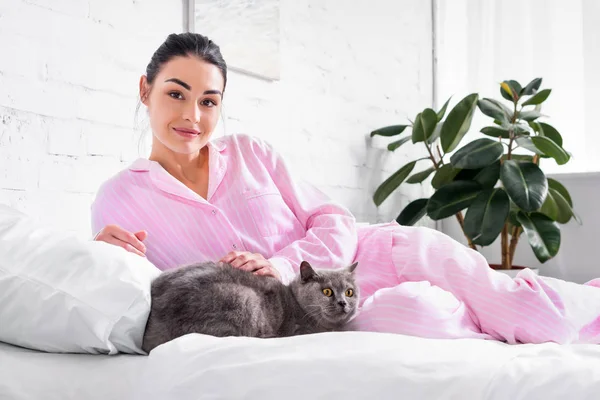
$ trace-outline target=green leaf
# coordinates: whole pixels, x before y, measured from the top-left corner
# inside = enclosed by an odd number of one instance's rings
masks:
[[[418,222],[422,217],[426,215],[427,205],[429,200],[425,198],[421,198],[413,201],[406,206],[396,219],[397,222],[401,225],[407,226],[411,226]]]
[[[456,168],[469,169],[483,168],[500,159],[504,152],[503,145],[499,142],[484,138],[475,140],[466,145],[455,153],[454,153],[450,159],[451,164]]]
[[[542,81],[542,78],[536,78],[532,80],[532,81],[528,83],[526,87],[521,90],[521,95],[531,95],[535,94],[541,85]]]
[[[439,168],[432,179],[431,183],[434,189],[438,189],[444,185],[451,182],[454,178],[461,170],[453,168],[451,164],[445,164]]]
[[[506,192],[501,188],[489,189],[480,193],[469,207],[465,216],[464,223],[465,234],[476,244],[483,246],[491,245],[498,236],[502,230],[510,210],[510,201]]]
[[[372,137],[376,135],[389,137],[401,134],[409,125],[391,125],[393,126],[389,126],[372,131],[370,135]]]
[[[548,97],[551,93],[551,89],[545,89],[543,90],[538,92],[533,96],[522,104],[524,106],[531,105],[535,105],[543,103]]]
[[[411,138],[410,136],[406,136],[401,139],[388,144],[389,145],[387,147],[389,151],[394,151],[405,143],[412,139]]]
[[[511,154],[511,159],[518,161],[524,161],[533,162],[533,156],[529,155],[513,154]],[[508,158],[508,156],[507,155],[503,155],[501,161],[502,159],[502,162],[506,161]]]
[[[549,138],[555,142],[558,145],[562,147],[563,143],[563,139],[559,132],[552,126],[546,123],[542,122],[532,122],[537,124],[539,129],[539,132],[544,136]]]
[[[415,165],[418,160],[410,162],[402,167],[382,183],[376,190],[373,196],[373,199],[376,206],[380,206],[383,202],[393,191],[397,189],[400,185],[412,171]]]
[[[481,187],[478,183],[470,181],[456,181],[447,184],[438,189],[429,200],[427,207],[427,213],[431,219],[436,220],[442,219],[453,215],[462,210],[470,205],[481,190]]]
[[[549,188],[546,198],[539,211],[540,212],[546,215],[550,218],[555,221],[558,219],[559,213],[559,208],[556,200],[553,195],[552,191],[553,190]]]
[[[572,209],[567,200],[557,191],[551,188],[549,188],[548,194],[546,200],[542,206],[540,212],[546,215],[555,221],[559,223],[564,224],[568,223],[575,214]]]
[[[480,132],[485,134],[486,135],[497,138],[500,137],[506,139],[510,139],[509,130],[504,128],[499,127],[489,126],[490,127],[486,127],[482,128]]]
[[[506,80],[501,83],[501,95],[506,99],[512,102],[516,102],[519,98],[521,90],[522,90],[521,86],[517,81],[513,80]]]
[[[427,169],[414,174],[407,179],[405,183],[412,184],[420,183],[423,181],[433,172],[435,171],[435,167],[431,167]]]
[[[513,93],[511,88],[509,84],[505,81],[503,81],[500,85],[500,92],[503,98],[510,101],[514,101],[513,97]]]
[[[422,124],[421,113],[418,113],[416,117],[412,126],[412,143],[416,143],[420,142],[424,140],[424,132]]]
[[[445,103],[442,108],[441,108],[437,114],[437,119],[439,123],[443,118],[446,112],[447,107],[452,97],[452,95]]]
[[[523,125],[516,123],[518,124],[511,124],[510,123],[509,128],[512,127],[515,135],[529,135],[530,133],[530,131]]]
[[[521,147],[522,147],[539,155],[545,156],[545,154],[541,150],[537,148],[533,142],[531,137],[525,137],[524,136],[516,138],[516,143]]]
[[[568,191],[561,183],[556,180],[552,178],[548,178],[548,182],[549,188],[551,188],[559,192],[567,201],[572,208],[573,204],[573,203],[570,195]]]
[[[524,211],[529,212],[537,210],[540,208],[545,200],[548,190],[548,185],[546,177],[540,168],[535,163],[510,160],[503,162],[500,173],[500,179],[505,189],[513,202]]]
[[[420,114],[422,131],[423,137],[418,142],[425,141],[431,137],[433,133],[437,123],[437,115],[433,109],[427,108]],[[413,137],[413,142],[415,142],[415,138]],[[414,136],[414,130],[412,135]]]
[[[459,170],[458,174],[454,177],[453,181],[463,180],[468,181],[473,181],[476,176],[481,172],[483,168],[480,168],[476,169],[459,169]]]
[[[511,202],[511,207],[508,218],[508,223],[513,226],[520,227],[521,225],[516,218],[517,214],[521,211],[517,207],[513,205],[515,204]],[[514,206],[515,208],[512,207]]]
[[[483,169],[472,179],[477,182],[485,189],[490,189],[495,186],[499,179],[501,166],[501,162],[499,160]]]
[[[446,153],[450,152],[456,148],[469,129],[473,118],[477,103],[478,97],[478,93],[473,93],[462,99],[449,113],[441,129],[441,142],[443,151]]]
[[[560,229],[557,223],[553,221],[547,216],[541,213],[534,212],[528,215],[520,211],[517,215],[517,219],[521,224],[537,259],[542,263],[544,263],[556,255],[560,247],[561,238]]]
[[[538,118],[542,115],[538,110],[533,110],[529,111],[520,111],[518,117],[526,121],[533,121]]]
[[[478,101],[478,107],[482,113],[486,115],[504,123],[509,123],[512,116],[512,113],[500,103],[492,99],[485,98]]]
[[[443,123],[441,122],[437,124],[431,136],[428,138],[427,143],[430,144],[431,144],[437,140],[440,136],[441,130]]]
[[[515,80],[509,80],[506,82],[508,82],[514,94],[518,95],[519,97],[521,90],[522,92],[522,88],[519,82]]]
[[[535,146],[538,149],[544,154],[555,159],[558,165],[562,165],[568,162],[571,156],[561,147],[552,140],[544,136],[535,136],[530,138],[532,142]]]
[[[572,217],[581,225],[582,223],[580,217],[574,212],[570,197],[566,197],[558,190],[550,186],[549,189],[548,196],[551,200],[546,200],[540,211],[559,223],[564,224],[568,223]]]

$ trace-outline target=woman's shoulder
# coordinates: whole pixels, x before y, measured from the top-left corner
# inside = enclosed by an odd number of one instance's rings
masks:
[[[125,196],[131,192],[132,186],[139,177],[133,176],[141,173],[148,172],[150,167],[150,161],[144,158],[140,158],[130,163],[127,167],[125,167],[109,176],[103,181],[101,183],[96,193],[96,200],[108,196]]]
[[[253,135],[241,133],[237,133],[224,136],[217,139],[212,143],[218,148],[225,149],[230,153],[233,152],[238,152],[245,156],[251,155],[260,157],[269,156],[275,151],[271,143],[267,140]]]

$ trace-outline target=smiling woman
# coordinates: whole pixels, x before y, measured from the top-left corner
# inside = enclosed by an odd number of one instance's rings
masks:
[[[172,35],[155,53],[147,67],[146,74],[140,78],[139,87],[141,101],[147,108],[153,133],[152,150],[149,159],[162,165],[168,172],[202,197],[206,198],[208,187],[208,179],[207,144],[218,121],[226,80],[226,65],[220,54],[218,47],[212,41],[193,43],[195,37],[190,35],[184,36]],[[195,52],[189,52],[190,47],[194,48]]]
[[[220,112],[228,74],[218,46],[202,35],[188,33],[170,35],[153,56],[145,74],[140,79],[140,97],[148,112],[153,136],[151,157],[139,159],[103,184],[92,206],[92,226],[97,238],[145,256],[162,271],[205,261],[229,263],[233,267],[288,284],[297,276],[304,260],[317,268],[338,268],[357,262],[364,266],[357,270],[357,293],[362,309],[354,321],[358,330],[383,331],[441,338],[482,338],[516,342],[600,343],[600,289],[592,284],[580,285],[536,275],[527,269],[514,279],[491,269],[482,255],[433,229],[401,226],[395,222],[358,228],[352,214],[311,185],[297,179],[290,172],[286,162],[267,142],[248,135],[228,135],[211,140]],[[324,297],[340,295],[332,288],[322,288]],[[351,290],[345,297],[355,297]]]

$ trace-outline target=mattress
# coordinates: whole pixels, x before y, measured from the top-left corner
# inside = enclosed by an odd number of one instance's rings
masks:
[[[585,400],[598,399],[600,391],[600,345],[558,345],[553,343],[513,345],[492,341],[470,339],[450,340],[427,339],[393,334],[361,332],[337,332],[277,339],[221,338],[195,334],[187,335],[158,347],[148,356],[123,355],[109,356],[41,353],[0,343],[0,399],[21,400],[72,400],[121,399],[134,400],[261,399],[372,399],[499,399],[570,399]]]
[[[131,399],[137,387],[139,376],[147,357],[139,355],[114,355],[62,354],[46,353],[22,348],[0,343],[0,400],[104,400]]]
[[[505,400],[558,399],[596,400],[600,398],[600,345],[558,345],[553,343],[512,345],[499,342],[471,339],[449,340],[428,339],[391,334],[360,332],[342,332],[274,339],[218,338],[193,334],[182,337],[158,347],[150,354],[145,366],[136,400],[257,399],[304,399],[437,399],[490,399]]]

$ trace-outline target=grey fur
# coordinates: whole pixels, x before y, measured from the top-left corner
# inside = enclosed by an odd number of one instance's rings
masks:
[[[308,262],[302,262],[299,275],[287,286],[275,278],[259,276],[235,268],[227,264],[218,264],[207,262],[165,271],[154,280],[151,287],[152,304],[144,335],[142,349],[148,353],[156,346],[190,333],[199,333],[221,337],[230,336],[244,336],[264,338],[277,337],[341,330],[355,315],[359,299],[359,291],[354,278],[355,263],[348,267],[332,270],[315,270]],[[331,288],[332,294],[329,298],[323,291]],[[352,296],[346,296],[348,288],[354,292]]]

